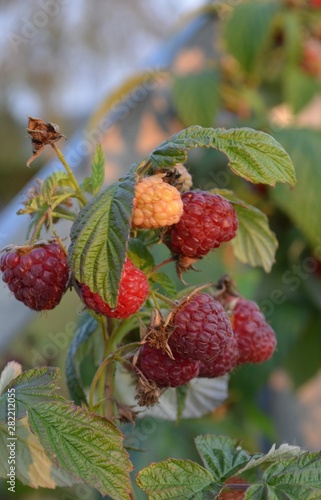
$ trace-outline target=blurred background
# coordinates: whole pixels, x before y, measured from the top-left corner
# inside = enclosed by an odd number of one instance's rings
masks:
[[[0,245],[24,242],[27,216],[16,216],[33,175],[41,176],[56,164],[49,147],[28,169],[25,165],[31,153],[31,145],[25,131],[28,114],[56,123],[68,138],[60,147],[81,179],[88,171],[96,142],[102,142],[106,157],[106,183],[112,182],[126,171],[130,164],[144,157],[155,146],[172,134],[190,125],[221,127],[249,126],[270,133],[286,148],[296,167],[298,183],[294,190],[284,186],[272,188],[250,184],[232,175],[226,165],[226,158],[218,152],[197,150],[191,152],[187,165],[193,176],[195,187],[233,189],[240,198],[256,206],[268,215],[271,227],[279,240],[276,262],[269,274],[258,268],[251,268],[236,261],[228,245],[205,258],[199,266],[203,273],[187,275],[190,284],[210,278],[214,281],[226,272],[232,275],[243,295],[258,302],[278,336],[278,351],[269,363],[241,367],[231,377],[229,399],[213,413],[201,419],[182,421],[177,428],[173,423],[141,420],[134,428],[123,428],[137,447],[144,448],[147,452],[132,454],[137,471],[150,462],[173,456],[198,460],[192,438],[201,433],[226,434],[240,439],[250,451],[266,451],[273,442],[297,444],[314,451],[321,448],[321,200],[319,193],[321,186],[321,3],[317,0],[204,2],[200,0],[152,2],[148,0],[97,1],[93,4],[84,1],[56,0],[0,1],[0,72],[1,76],[0,117],[1,122]],[[82,307],[75,293],[67,293],[58,309],[35,316],[0,288],[0,369],[11,359],[19,361],[24,369],[47,364],[64,368],[67,348]],[[99,499],[99,495],[86,487],[36,491],[19,483],[17,490],[20,499],[60,498]],[[83,381],[89,378],[92,367],[89,357],[82,366]],[[157,248],[157,261],[169,256],[166,250]],[[0,485],[0,498],[6,498],[7,491],[4,480]],[[68,394],[63,379],[60,387]],[[68,233],[69,225],[60,228]]]

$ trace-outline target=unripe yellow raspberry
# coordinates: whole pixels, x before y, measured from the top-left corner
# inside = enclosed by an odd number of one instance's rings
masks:
[[[158,228],[172,225],[178,222],[183,213],[183,203],[179,191],[174,187],[166,183],[162,179],[162,175],[156,175],[144,178],[136,184],[135,193],[132,226],[143,229]]]

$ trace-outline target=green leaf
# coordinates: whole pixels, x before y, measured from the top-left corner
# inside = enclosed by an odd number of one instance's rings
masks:
[[[277,13],[278,9],[277,3],[272,1],[263,1],[257,2],[253,1],[239,4],[235,8],[225,27],[224,36],[228,51],[235,57],[242,67],[247,73],[251,73],[255,68],[258,63],[262,62],[262,53],[271,32],[272,24]]]
[[[3,370],[0,377],[0,396],[2,395],[8,384],[22,373],[22,368],[20,364],[14,361],[9,361]]]
[[[314,78],[309,75],[298,67],[291,67],[286,70],[283,75],[284,81],[284,97],[286,102],[291,106],[293,113],[297,113],[303,109],[312,99],[320,89],[320,83]]]
[[[56,400],[48,403],[42,403],[28,410],[29,423],[32,430],[38,437],[52,461],[58,466],[70,473],[76,478],[95,488],[103,495],[109,495],[112,499],[119,500],[130,499],[130,493],[129,473],[132,467],[122,443],[122,434],[111,421],[90,413],[60,398],[56,398]]]
[[[183,130],[165,141],[152,152],[149,159],[155,168],[167,168],[186,161],[188,150],[199,147],[214,148],[226,154],[229,160],[229,166],[234,173],[254,183],[263,183],[274,186],[276,182],[287,182],[294,186],[296,180],[294,167],[289,156],[280,144],[268,134],[248,128],[228,129],[216,129],[194,126]]]
[[[14,389],[15,395],[15,404],[16,418],[20,419],[24,417],[30,405],[36,405],[45,400],[52,397],[53,392],[57,389],[57,381],[60,377],[60,372],[58,368],[50,367],[44,367],[42,368],[36,368],[26,371],[11,381],[7,387],[6,391],[0,398],[0,422],[4,424],[7,420],[7,402],[8,398],[11,393],[10,389]]]
[[[138,485],[148,496],[149,500],[161,500],[165,499],[186,500],[194,497],[192,496],[201,491],[209,485],[213,480],[212,475],[205,469],[196,463],[188,460],[169,459],[162,462],[151,464],[147,467],[138,473],[136,481]]]
[[[84,190],[88,192],[94,196],[99,192],[104,182],[105,172],[105,156],[101,144],[97,144],[97,146],[93,157],[92,164],[92,170],[91,177],[86,177],[83,181],[82,186]]]
[[[219,189],[215,189],[210,192],[218,194],[235,203],[234,207],[237,213],[239,224],[238,230],[236,236],[231,243],[233,247],[235,255],[241,262],[254,266],[261,266],[266,272],[270,272],[272,266],[275,261],[275,254],[278,247],[278,243],[274,233],[270,230],[268,219],[266,215],[258,209],[251,205],[245,203],[237,198],[234,193],[228,190]]]
[[[200,73],[193,73],[175,77],[173,82],[172,91],[173,102],[179,119],[185,127],[192,125],[200,125],[206,127],[213,125],[214,118],[219,106],[219,93],[220,75],[217,70],[207,70]]]
[[[155,285],[154,288],[159,289],[159,287],[161,288],[166,295],[170,298],[175,298],[177,294],[177,290],[176,286],[174,282],[169,276],[162,272],[154,272],[150,277],[150,281]]]
[[[81,210],[71,229],[71,244],[69,248],[69,262],[71,270],[79,282],[87,285],[93,293],[98,293],[111,308],[116,307],[120,279],[126,255],[127,243],[129,236],[135,185],[135,175],[132,174],[115,183],[103,191]]]
[[[321,499],[321,453],[306,453],[298,457],[294,457],[289,460],[282,460],[273,464],[267,469],[263,475],[263,485],[254,485],[247,490],[246,499],[272,498],[277,500],[285,498],[294,499],[303,498],[307,500]]]
[[[58,486],[62,487],[65,486],[69,487],[78,482],[75,478],[61,469],[54,466],[48,457],[45,450],[36,436],[31,432],[26,417],[16,422],[15,431],[15,437],[17,438],[15,442],[15,470],[16,478],[24,484],[34,488],[48,488],[53,489]],[[6,446],[12,442],[5,426],[0,426],[0,448],[3,450],[8,450],[8,453],[0,453],[0,477],[8,481],[8,474],[10,465],[8,464],[9,450]]]
[[[320,194],[321,176],[320,162],[321,148],[321,133],[318,131],[302,129],[285,129],[274,134],[290,154],[296,166],[298,181],[296,188],[292,192],[279,186],[271,193],[274,201],[292,220],[296,226],[300,229],[310,243],[312,247],[319,247],[320,243],[319,241],[321,222],[321,198]]]
[[[241,474],[246,471],[262,465],[262,464],[267,465],[274,462],[287,459],[298,456],[305,453],[299,446],[297,446],[286,444],[281,444],[277,449],[275,443],[271,448],[267,454],[253,457],[250,460],[242,469],[238,471],[238,474]]]
[[[207,470],[211,472],[215,481],[224,482],[225,479],[233,475],[246,464],[248,463],[251,457],[248,453],[238,446],[238,442],[237,440],[222,436],[207,435],[205,436],[199,436],[195,438],[195,443],[198,451]]]
[[[44,179],[42,186],[42,193],[46,202],[50,204],[54,190],[58,187],[63,185],[66,186],[70,186],[70,179],[68,174],[62,171],[55,171]]]
[[[155,265],[153,256],[148,249],[144,243],[140,240],[136,238],[131,238],[128,242],[128,250],[127,254],[130,259],[136,267],[147,273],[152,270]]]
[[[79,371],[75,360],[78,349],[81,345],[87,341],[90,336],[94,333],[97,328],[98,324],[94,318],[88,314],[77,328],[75,334],[68,350],[66,362],[66,381],[71,398],[77,405],[81,405],[82,403],[87,404],[87,399],[80,381]]]

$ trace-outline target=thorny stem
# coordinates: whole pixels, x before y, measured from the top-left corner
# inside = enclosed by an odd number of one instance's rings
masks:
[[[64,156],[57,146],[53,143],[51,144],[56,153],[58,158],[64,167],[67,172],[74,187],[76,195],[80,204],[84,207],[88,202],[87,198],[84,195],[80,187],[76,178],[66,160]]]

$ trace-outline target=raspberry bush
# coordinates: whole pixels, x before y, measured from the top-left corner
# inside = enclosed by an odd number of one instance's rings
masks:
[[[176,283],[162,268],[174,266],[181,281],[192,273],[194,263],[219,247],[228,248],[243,262],[271,270],[277,245],[264,214],[235,197],[232,192],[217,189],[210,192],[193,189],[191,176],[184,166],[189,150],[195,147],[214,148],[227,155],[231,171],[255,184],[295,183],[295,172],[290,158],[281,145],[268,134],[248,128],[224,130],[196,126],[185,129],[165,141],[138,164],[130,166],[128,174],[112,185],[104,188],[104,155],[99,144],[94,155],[91,174],[80,185],[56,144],[61,137],[58,126],[30,117],[28,131],[34,144],[37,130],[41,130],[41,145],[37,134],[37,151],[46,145],[53,147],[65,170],[54,172],[30,194],[21,213],[31,216],[25,246],[13,246],[3,250],[1,258],[2,279],[16,298],[32,309],[43,311],[57,306],[67,288],[76,290],[85,309],[67,354],[66,379],[71,401],[56,394],[59,370],[52,367],[38,367],[23,372],[19,363],[9,362],[0,379],[0,420],[3,425],[8,421],[6,401],[14,389],[18,403],[16,434],[37,440],[40,457],[55,468],[57,478],[54,487],[81,481],[114,499],[131,499],[134,495],[129,474],[133,467],[117,425],[124,422],[132,423],[146,413],[157,416],[161,408],[168,417],[174,409],[178,420],[183,417],[200,416],[214,410],[228,396],[228,374],[244,363],[260,363],[270,358],[276,348],[276,335],[255,303],[241,296],[230,278],[225,277],[216,284],[209,275],[206,283],[185,287]],[[237,498],[258,498],[268,484],[273,489],[277,483],[274,469],[291,467],[292,477],[304,466],[308,472],[321,460],[312,454],[303,454],[298,447],[287,446],[271,450],[267,456],[259,455],[252,456],[231,439],[207,435],[196,439],[196,446],[204,465],[177,459],[152,464],[138,473],[136,483],[151,498]],[[98,345],[98,361],[88,387],[83,379],[77,363],[86,360],[89,340]],[[250,218],[264,223],[263,246],[255,248],[254,259],[246,222]],[[55,226],[60,217],[71,221],[70,242],[62,240]],[[155,263],[155,244],[167,249],[167,259]],[[34,482],[20,475],[19,479],[34,486]],[[249,469],[253,472],[251,482],[247,481]],[[266,469],[260,480],[260,468]],[[224,392],[217,392],[218,383]]]

